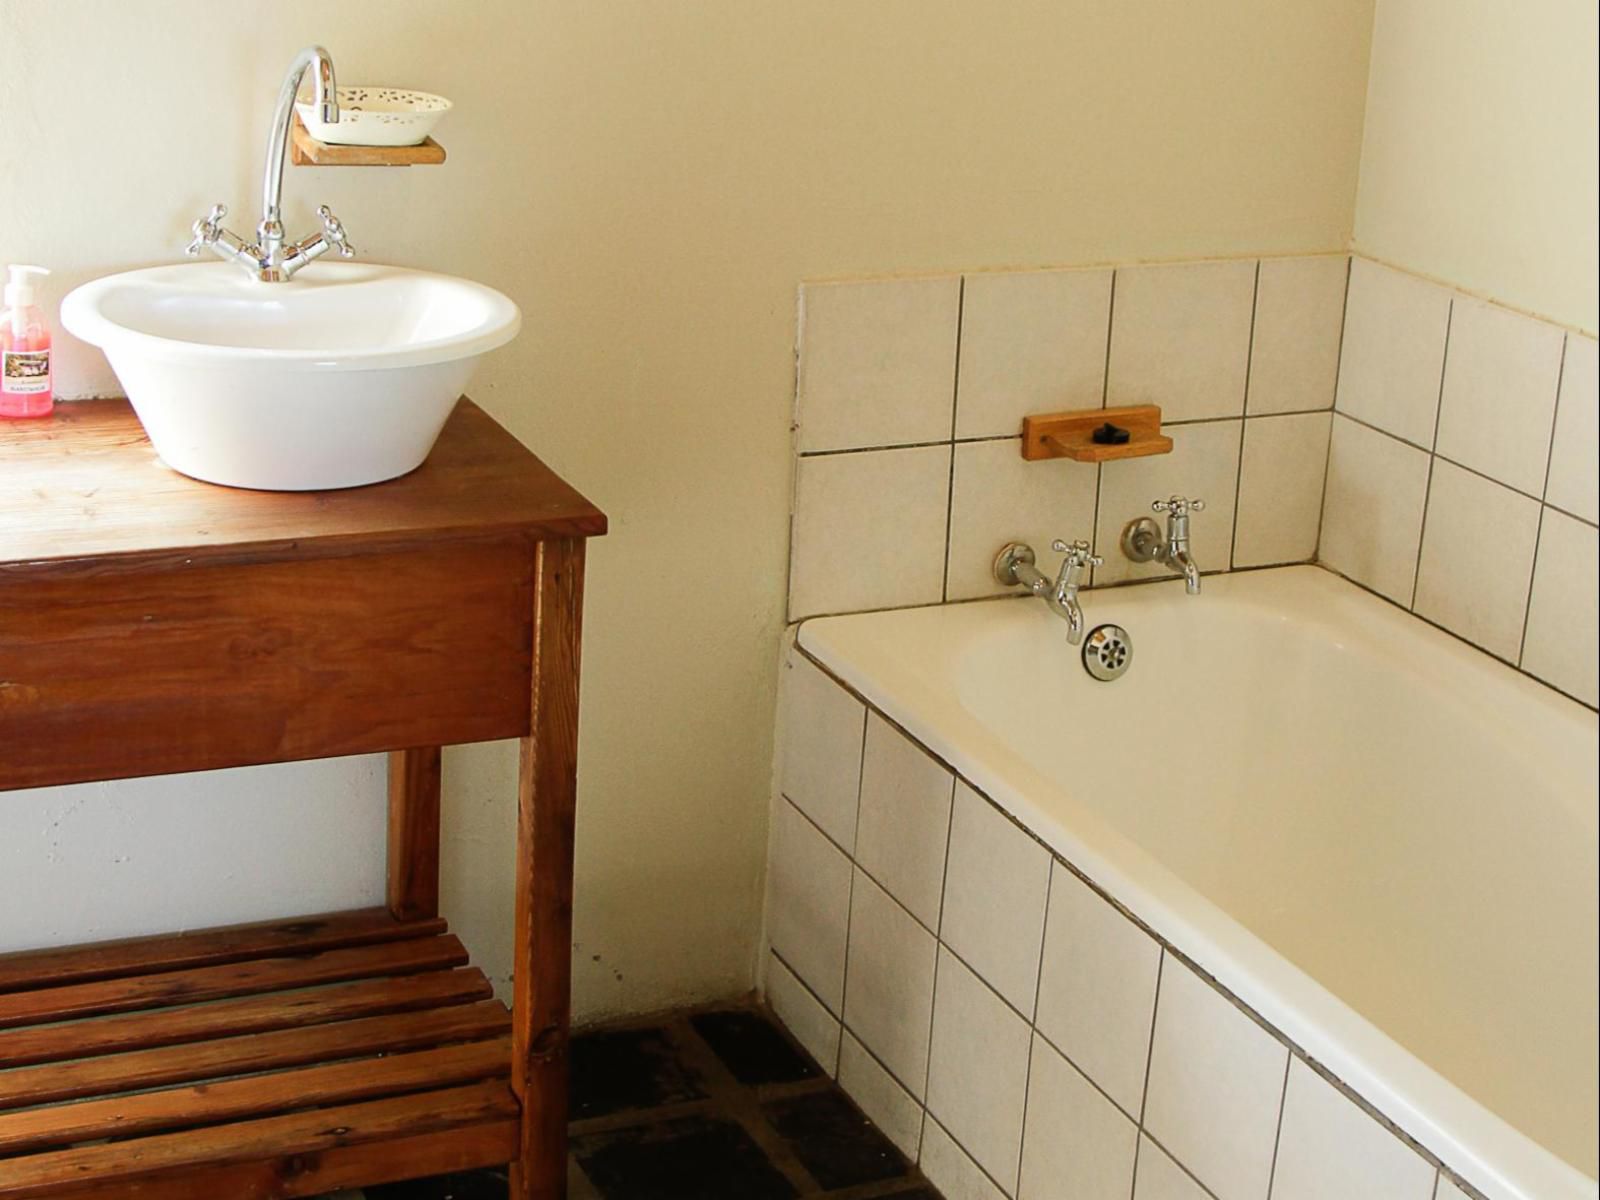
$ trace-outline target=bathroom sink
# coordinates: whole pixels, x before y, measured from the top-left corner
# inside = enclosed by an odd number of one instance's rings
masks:
[[[62,303],[61,320],[69,332],[103,350],[162,460],[185,475],[223,485],[272,490],[311,490],[357,486],[396,477],[422,464],[481,355],[513,339],[521,322],[517,306],[498,291],[464,279],[385,265],[323,261],[311,264],[287,282],[262,283],[225,262],[157,267],[105,277],[74,290]]]

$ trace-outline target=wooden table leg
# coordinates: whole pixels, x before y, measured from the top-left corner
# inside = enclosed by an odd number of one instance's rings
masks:
[[[522,1106],[519,1158],[511,1167],[512,1200],[565,1200],[566,1181],[573,865],[581,617],[585,544],[580,539],[539,542],[535,560],[531,730],[521,744],[516,889],[512,1086]]]
[[[387,906],[395,920],[408,921],[432,918],[438,916],[439,890],[441,747],[428,746],[390,752],[388,766]]]

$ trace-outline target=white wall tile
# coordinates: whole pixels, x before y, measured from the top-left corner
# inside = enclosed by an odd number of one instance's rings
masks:
[[[850,905],[851,863],[796,807],[780,797],[774,801],[768,905],[768,933],[771,946],[833,1013],[840,1013],[843,996],[846,936]]]
[[[865,709],[863,704],[791,646],[786,650],[780,699],[782,736],[781,792],[848,853],[854,849]]]
[[[1463,295],[1454,300],[1441,400],[1436,452],[1530,495],[1543,494],[1562,357],[1563,333],[1558,327]]]
[[[851,907],[848,975],[843,1013],[846,1026],[911,1094],[919,1098],[924,1095],[937,949],[935,939],[878,885],[857,870]]]
[[[1030,1070],[1019,1200],[1058,1200],[1061,1196],[1079,1200],[1129,1200],[1137,1143],[1137,1127],[1043,1039],[1034,1037]]]
[[[1107,405],[1160,404],[1165,422],[1243,414],[1256,269],[1255,261],[1228,261],[1128,267],[1118,269],[1115,284],[1107,397]]]
[[[950,446],[940,446],[809,457],[799,459],[792,536],[789,616],[792,621],[823,613],[936,603],[942,596],[949,488]]]
[[[1208,1193],[1147,1136],[1141,1136],[1134,1193],[1134,1200],[1212,1200]]]
[[[1028,1024],[946,949],[941,948],[927,1091],[927,1109],[984,1170],[1013,1193],[1019,1169],[1031,1035]]]
[[[1439,458],[1434,464],[1419,566],[1414,611],[1504,660],[1517,661],[1539,527],[1540,503]]]
[[[1033,1013],[1052,860],[1047,850],[961,781],[956,783],[941,939],[1020,1012],[1030,1017]]]
[[[802,287],[798,381],[798,449],[807,452],[934,441],[950,437],[960,301],[960,277],[807,284]]]
[[[994,580],[993,563],[1002,545],[1015,540],[1030,544],[1042,558],[1048,557],[1052,540],[1092,539],[1099,470],[1093,465],[1063,459],[1028,462],[1021,457],[1020,439],[956,445],[946,598],[958,600],[1015,592]]]
[[[1544,512],[1527,622],[1526,639],[1521,664],[1523,669],[1593,707],[1600,702],[1600,601],[1597,597],[1596,561],[1600,559],[1600,530],[1547,507]]]
[[[769,953],[765,987],[766,1000],[780,1021],[804,1048],[831,1077],[839,1068],[841,1028],[838,1018],[829,1012],[776,955]]]
[[[1337,377],[1349,257],[1339,255],[1262,260],[1258,277],[1247,404],[1251,415],[1332,408]]]
[[[869,717],[861,785],[861,807],[857,862],[929,929],[938,928],[954,778],[950,772],[875,712]]]
[[[1572,333],[1567,338],[1546,501],[1593,523],[1600,523],[1600,428],[1600,364],[1597,360],[1597,342],[1592,338]]]
[[[1315,556],[1319,533],[1332,414],[1314,413],[1246,420],[1232,563],[1238,567],[1307,561]]]
[[[1161,953],[1159,944],[1069,870],[1057,862],[1052,881],[1036,1022],[1039,1029],[1126,1112],[1137,1116],[1142,1102]]]
[[[915,1162],[920,1146],[923,1118],[923,1108],[866,1050],[853,1035],[845,1034],[840,1051],[838,1079],[841,1087],[878,1129],[888,1137],[908,1160]]]
[[[1336,409],[1425,448],[1433,445],[1451,300],[1447,289],[1357,256],[1351,266],[1336,405]]]
[[[1191,550],[1202,571],[1227,570],[1231,557],[1242,421],[1220,421],[1166,428],[1174,443],[1172,453],[1110,462],[1102,465],[1097,531],[1094,545],[1106,564],[1093,572],[1096,585],[1131,579],[1175,577],[1173,572],[1160,563],[1134,563],[1121,552],[1120,540],[1124,527],[1137,517],[1150,516],[1164,526],[1165,517],[1151,513],[1151,502],[1177,493],[1206,501],[1206,510],[1191,516]]]
[[[1432,1200],[1437,1169],[1299,1060],[1292,1061],[1290,1068],[1270,1200],[1410,1200]]]
[[[1426,452],[1337,415],[1333,422],[1321,538],[1318,554],[1320,562],[1407,607],[1412,599],[1428,482],[1430,456]]]
[[[999,1200],[1008,1195],[994,1183],[935,1120],[929,1119],[925,1128],[920,1166],[924,1175],[938,1190],[944,1200]]]
[[[1267,1195],[1288,1053],[1286,1048],[1185,965],[1169,956],[1163,968],[1144,1117],[1145,1129],[1221,1200],[1260,1200]]]
[[[1438,1183],[1438,1188],[1434,1200],[1471,1200],[1468,1193],[1448,1177],[1441,1174]]]
[[[956,423],[956,437],[1009,436],[1019,434],[1025,414],[1102,406],[1112,275],[1110,269],[973,274],[965,278],[962,308]]]

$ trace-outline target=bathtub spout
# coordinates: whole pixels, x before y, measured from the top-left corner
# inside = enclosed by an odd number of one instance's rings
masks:
[[[1165,560],[1171,568],[1182,572],[1185,582],[1187,595],[1198,595],[1201,590],[1201,577],[1199,568],[1186,548],[1174,550]]]

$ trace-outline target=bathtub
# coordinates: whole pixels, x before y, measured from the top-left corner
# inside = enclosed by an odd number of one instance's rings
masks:
[[[1596,1189],[1597,715],[1322,569],[1308,566],[1207,577],[1203,594],[1189,598],[1177,582],[1086,592],[1088,626],[1111,621],[1130,630],[1135,648],[1129,673],[1110,684],[1091,680],[1045,605],[1023,597],[811,620],[798,629],[798,651],[892,722],[1233,998],[1367,1110],[1491,1200],[1593,1200]]]

